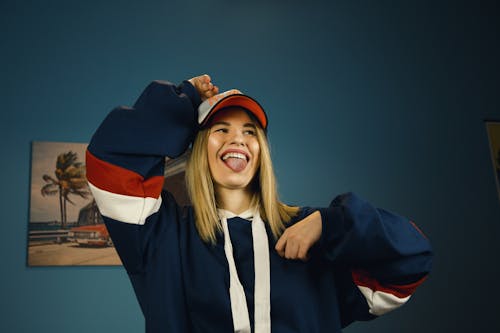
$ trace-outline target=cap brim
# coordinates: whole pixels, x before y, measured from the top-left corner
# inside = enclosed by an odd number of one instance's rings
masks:
[[[226,97],[218,101],[212,108],[200,125],[203,127],[209,123],[211,118],[219,111],[231,107],[240,107],[250,112],[257,120],[260,124],[263,129],[266,130],[268,122],[266,113],[258,102],[252,98],[246,95],[240,94],[234,94]]]

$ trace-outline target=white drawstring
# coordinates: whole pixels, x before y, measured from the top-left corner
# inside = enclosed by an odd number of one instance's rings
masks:
[[[262,220],[258,211],[248,210],[239,215],[233,213],[219,208],[218,212],[222,223],[225,243],[224,248],[229,267],[230,279],[230,288],[229,288],[234,330],[239,333],[250,333],[251,331],[247,304],[245,294],[237,273],[233,255],[232,245],[226,219],[238,216],[244,219],[250,219],[253,214],[252,225],[253,246],[254,254],[255,284],[254,291],[254,321],[255,333],[270,333],[271,329],[270,316],[270,271],[268,239],[264,223]]]
[[[254,301],[254,311],[255,333],[271,333],[270,308],[270,270],[269,247],[267,235],[264,223],[260,217],[259,213],[257,211],[252,222],[252,230],[254,254],[255,280]]]
[[[251,331],[246,300],[243,288],[237,274],[236,266],[234,260],[232,246],[228,229],[227,220],[226,216],[221,216],[221,220],[224,233],[224,241],[225,239],[224,247],[226,258],[228,262],[230,277],[230,285],[229,289],[234,331],[238,333],[250,333]]]

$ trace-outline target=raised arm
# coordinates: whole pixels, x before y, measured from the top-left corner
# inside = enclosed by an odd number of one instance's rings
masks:
[[[162,203],[161,191],[163,187],[164,161],[166,156],[174,158],[182,154],[192,141],[198,128],[197,121],[197,108],[202,100],[214,94],[218,89],[211,84],[209,75],[203,75],[184,82],[177,86],[169,82],[155,81],[149,84],[132,107],[118,107],[111,111],[99,127],[92,138],[86,153],[87,178],[94,197],[124,264],[129,272],[141,270],[145,251],[150,239],[164,226],[154,228],[154,224]],[[176,214],[170,210],[168,214]]]
[[[196,131],[196,107],[200,103],[200,99],[193,86],[187,81],[178,86],[166,82],[154,81],[146,88],[132,108],[120,106],[111,111],[94,134],[88,147],[86,155],[87,177],[92,191],[102,215],[123,222],[138,224],[144,224],[146,218],[157,210],[161,201],[160,194],[163,184],[164,156],[177,157],[187,149]]]

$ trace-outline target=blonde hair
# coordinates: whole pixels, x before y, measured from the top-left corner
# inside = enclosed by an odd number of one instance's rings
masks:
[[[207,148],[210,131],[206,128],[199,131],[194,141],[192,151],[186,167],[186,184],[189,196],[195,212],[195,223],[199,234],[203,241],[214,244],[218,232],[223,232],[217,212],[217,204],[215,196],[214,186],[208,164]],[[278,239],[285,228],[285,224],[289,222],[298,212],[299,208],[286,205],[279,200],[277,185],[266,135],[263,129],[257,126],[256,135],[260,148],[260,165],[250,185],[253,193],[251,203],[252,207],[258,207],[262,219],[269,225],[274,237]]]

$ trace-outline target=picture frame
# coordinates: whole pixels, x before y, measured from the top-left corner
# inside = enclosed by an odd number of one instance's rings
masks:
[[[488,136],[490,154],[494,172],[495,181],[499,199],[500,201],[500,120],[485,120],[486,128]]]
[[[30,208],[28,228],[27,257],[27,265],[31,267],[40,266],[118,266],[122,264],[88,185],[85,172],[85,154],[87,147],[87,143],[33,141],[31,149],[31,171]],[[186,165],[189,155],[189,151],[175,159],[165,159],[164,185],[163,189],[171,192],[179,205],[189,205],[189,199],[184,179]]]

